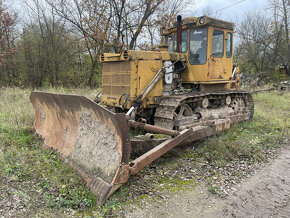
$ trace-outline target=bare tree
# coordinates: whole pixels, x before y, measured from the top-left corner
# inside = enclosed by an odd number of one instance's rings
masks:
[[[58,16],[55,10],[44,2],[37,0],[32,0],[27,4],[30,18],[30,22],[24,26],[22,36],[23,54],[26,66],[25,70],[27,77],[27,83],[31,84],[31,86],[41,86],[45,83],[49,83],[53,86],[58,86],[66,83],[67,80],[63,79],[64,73],[69,79],[70,75],[66,74],[69,70],[70,71],[79,51],[78,46],[78,42],[79,38],[68,28],[66,20]]]
[[[103,38],[108,30],[109,26],[105,24],[110,22],[105,20],[103,14],[107,13],[108,4],[108,0],[99,0],[97,5],[97,1],[92,0],[90,1],[86,1],[72,0],[74,1],[60,0],[55,1],[49,0],[45,0],[50,7],[54,9],[58,16],[68,21],[72,25],[77,28],[82,38],[88,54],[89,54],[91,71],[88,80],[88,86],[94,86],[95,84],[93,81],[94,76],[97,72],[97,57],[105,48],[105,41]],[[96,4],[92,4],[95,2]]]
[[[271,32],[270,20],[262,14],[258,12],[254,11],[255,12],[250,12],[246,13],[242,22],[237,28],[237,32],[240,39],[240,45],[238,46],[240,50],[238,53],[241,56],[238,58],[246,59],[246,62],[252,66],[253,66],[255,72],[265,71],[271,64],[267,58],[273,51],[273,47],[272,38],[269,34],[270,30]]]
[[[102,0],[75,0],[71,1],[67,0],[58,0],[54,1],[50,0],[45,0],[56,12],[61,17],[65,19],[78,29],[82,36],[91,60],[91,73],[88,80],[88,85],[93,85],[93,78],[96,73],[96,69],[98,64],[96,61],[100,53],[107,52],[120,52],[123,48],[132,49],[136,49],[140,41],[145,41],[137,39],[150,35],[152,44],[154,39],[159,32],[157,29],[166,18],[173,17],[173,14],[181,10],[187,0]]]
[[[172,26],[176,21],[176,16],[179,14],[189,5],[190,1],[186,0],[173,0],[169,1],[163,1],[159,8],[158,8],[153,16],[152,16],[147,20],[145,25],[146,29],[142,35],[142,41],[147,38],[149,41],[149,43],[144,43],[141,46],[138,42],[138,47],[144,49],[150,49],[154,48],[155,45],[160,43],[161,42],[160,31],[161,28],[168,27]]]
[[[4,85],[13,85],[12,83],[17,79],[16,76],[16,72],[12,69],[14,69],[13,66],[16,61],[16,55],[20,49],[16,41],[16,37],[15,32],[16,34],[15,25],[16,27],[17,14],[9,11],[8,10],[4,5],[2,1],[0,0],[0,82]]]
[[[239,42],[235,49],[235,53],[243,71],[249,74],[250,73],[258,74],[259,72],[263,72],[268,77],[272,78],[278,66],[283,65],[289,75],[290,50],[289,49],[289,18],[290,8],[286,0],[269,0],[269,6],[268,10],[271,10],[271,15],[255,11],[247,12],[243,18],[243,20],[238,26],[237,31],[239,38]]]
[[[285,0],[269,0],[269,9],[273,14],[272,28],[273,36],[275,39],[275,46],[274,50],[275,52],[275,56],[278,56],[280,64],[284,66],[287,71],[287,72],[290,76],[289,66],[290,60],[290,52],[289,31],[289,24],[290,10],[290,6],[289,1]]]

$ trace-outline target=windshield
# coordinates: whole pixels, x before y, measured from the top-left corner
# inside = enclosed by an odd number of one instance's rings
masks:
[[[190,31],[190,39],[189,52],[189,60],[190,64],[196,65],[200,64],[204,64],[206,63],[207,55],[207,29],[205,28],[198,28],[200,29],[195,29]]]

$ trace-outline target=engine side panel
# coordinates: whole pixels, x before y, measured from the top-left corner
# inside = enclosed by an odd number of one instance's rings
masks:
[[[107,105],[116,107],[120,107],[119,103],[123,104],[127,95],[129,99],[125,105],[125,108],[129,109],[131,107],[132,103],[143,90],[147,87],[154,77],[158,71],[162,66],[162,60],[128,60],[124,61],[111,61],[103,62],[102,79],[102,92],[101,103]],[[163,90],[163,85],[161,80],[157,84],[149,94],[144,102],[142,102],[142,106],[146,109],[150,105],[154,104],[154,97],[158,96],[162,96]]]

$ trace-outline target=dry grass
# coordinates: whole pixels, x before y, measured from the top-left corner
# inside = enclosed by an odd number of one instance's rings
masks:
[[[5,88],[0,90],[0,125],[10,128],[13,127],[24,128],[32,126],[34,119],[34,112],[32,104],[30,102],[29,97],[32,90],[27,89],[13,88]],[[57,89],[48,89],[34,90],[36,91],[40,91],[57,93],[70,94],[82,95],[92,99],[96,96],[99,91],[96,89],[69,89],[59,88]]]

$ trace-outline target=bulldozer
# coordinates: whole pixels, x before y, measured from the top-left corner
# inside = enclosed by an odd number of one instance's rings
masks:
[[[237,64],[233,64],[233,38],[234,24],[229,22],[207,16],[182,18],[178,15],[175,24],[168,28],[163,28],[159,31],[163,39],[158,50],[151,51],[133,50],[124,50],[119,53],[105,53],[100,55],[99,60],[102,64],[102,91],[94,101],[83,96],[37,92],[32,92],[30,98],[35,110],[35,121],[34,126],[37,134],[42,137],[45,146],[56,151],[59,155],[63,159],[81,175],[92,192],[97,197],[99,205],[103,204],[106,199],[123,184],[127,182],[130,176],[134,175],[165,153],[177,146],[195,141],[221,132],[229,128],[232,124],[252,119],[254,111],[254,103],[251,94],[239,89],[239,68]],[[137,144],[141,147],[150,144],[149,148],[134,160],[131,155],[132,151]],[[137,140],[130,133],[131,128],[140,130],[147,134]],[[165,136],[154,140],[155,135]]]

